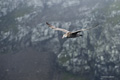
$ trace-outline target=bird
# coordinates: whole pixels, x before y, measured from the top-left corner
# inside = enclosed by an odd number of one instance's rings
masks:
[[[46,23],[48,26],[49,27],[55,30],[61,31],[64,32],[63,37],[62,35],[62,39],[65,38],[75,38],[80,36],[84,36],[83,35],[79,33],[82,32],[96,27],[97,25],[98,27],[98,23],[95,27],[88,28],[86,29],[82,29],[75,31],[71,31],[64,29],[60,28],[56,28],[56,27],[52,25],[47,22]]]

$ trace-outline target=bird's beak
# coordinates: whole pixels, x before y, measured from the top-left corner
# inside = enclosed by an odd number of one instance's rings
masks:
[[[61,38],[64,39],[64,37]]]

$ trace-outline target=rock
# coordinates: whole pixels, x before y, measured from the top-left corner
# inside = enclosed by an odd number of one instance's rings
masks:
[[[119,17],[120,16],[119,5],[116,3],[120,3],[120,1],[118,0],[103,0],[99,1],[89,0],[82,1],[84,0],[77,0],[73,1],[69,0],[68,1],[60,0],[52,0],[45,2],[42,0],[33,0],[29,1],[19,0],[3,0],[5,1],[0,1],[1,6],[0,17],[0,27],[1,25],[0,32],[0,53],[4,54],[10,52],[14,53],[14,51],[20,50],[27,47],[32,47],[36,48],[41,51],[42,50],[50,50],[50,51],[55,53],[56,54],[59,66],[63,67],[68,71],[70,71],[76,74],[76,73],[81,74],[88,74],[95,75],[92,77],[98,77],[100,80],[101,76],[102,76],[111,75],[109,76],[114,76],[118,79],[120,78],[116,76],[120,74],[119,66],[120,68],[119,62],[120,62],[119,58],[120,46],[120,36],[119,32],[120,28]],[[96,28],[88,31],[82,32],[83,36],[73,39],[63,39],[61,38],[63,34],[63,33],[59,31],[55,31],[49,28],[48,27],[45,23],[47,21],[57,27],[63,28],[68,30],[73,31],[83,28],[87,28],[92,27],[99,23],[99,27]]]

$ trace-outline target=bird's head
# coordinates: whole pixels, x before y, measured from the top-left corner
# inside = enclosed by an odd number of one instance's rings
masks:
[[[62,37],[62,39],[65,38],[67,38],[67,34],[64,34]]]

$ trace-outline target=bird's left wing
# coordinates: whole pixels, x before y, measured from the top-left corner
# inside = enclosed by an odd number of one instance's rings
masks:
[[[86,29],[82,29],[72,32],[72,34],[76,34],[80,32],[92,29],[97,27],[99,25],[98,23],[95,27],[91,27]]]

